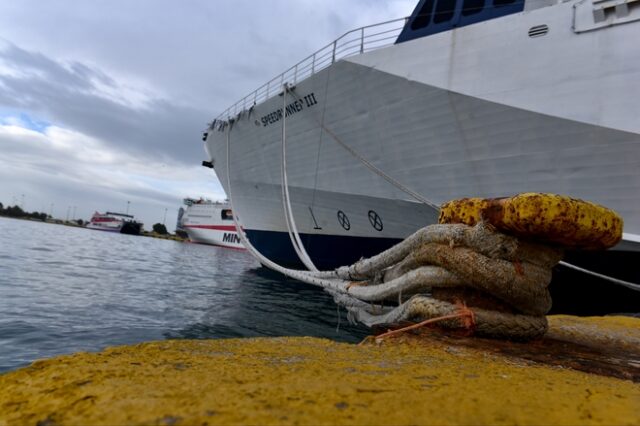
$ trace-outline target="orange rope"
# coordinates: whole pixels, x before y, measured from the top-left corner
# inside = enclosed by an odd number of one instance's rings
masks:
[[[463,320],[463,327],[469,330],[473,330],[475,328],[476,322],[475,318],[475,314],[472,310],[468,308],[465,302],[461,300],[457,300],[455,304],[458,308],[458,314]]]
[[[516,258],[513,262],[513,263],[515,270],[516,273],[521,276],[524,276],[525,274],[524,268],[521,262],[517,259]]]
[[[467,308],[468,313],[465,311],[450,315],[443,316],[426,320],[400,329],[389,331],[380,335],[375,337],[375,341],[378,342],[391,336],[422,327],[426,325],[438,322],[445,320],[459,318],[463,318],[468,319],[462,323],[465,328],[469,328],[475,323],[474,318],[474,313]]]
[[[367,281],[351,281],[346,287],[347,292],[353,286],[365,286],[369,284],[369,282]]]

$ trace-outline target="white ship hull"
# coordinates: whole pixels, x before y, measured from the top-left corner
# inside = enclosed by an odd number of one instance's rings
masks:
[[[578,32],[576,24],[584,25],[584,18],[576,17],[585,0],[555,4],[420,38],[343,59],[297,83],[292,93],[272,97],[209,131],[205,145],[219,177],[250,240],[267,256],[280,263],[296,263],[297,257],[290,244],[282,200],[282,107],[286,105],[286,167],[294,221],[311,258],[320,266],[338,266],[370,254],[437,220],[436,210],[411,198],[411,190],[436,205],[460,197],[500,197],[528,191],[559,193],[600,203],[616,210],[625,220],[625,241],[618,249],[640,252],[640,70],[640,21]],[[542,23],[548,26],[547,35],[531,38],[527,30]],[[633,8],[631,17],[640,17],[639,7]],[[363,160],[372,164],[380,173],[374,173]],[[228,140],[230,164],[226,166]],[[346,215],[350,226],[343,226]]]
[[[118,223],[106,223],[108,224],[100,223],[91,223],[91,222],[86,225],[86,228],[96,230],[111,232],[115,232],[119,233],[121,230],[122,226],[122,222]]]
[[[236,230],[231,217],[226,218],[223,211],[230,211],[228,205],[221,203],[205,202],[200,204],[193,204],[187,207],[181,219],[181,227],[187,234],[192,242],[196,243],[213,245],[230,248],[239,249],[244,249]]]
[[[213,226],[202,227],[197,225],[193,226],[187,226],[185,229],[191,242],[197,243],[214,245],[231,248],[240,249],[244,249],[238,236],[235,230],[235,226],[228,226],[221,229]]]

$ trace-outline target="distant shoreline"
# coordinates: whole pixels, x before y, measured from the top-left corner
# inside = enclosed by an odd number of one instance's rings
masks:
[[[70,227],[87,229],[85,225],[80,225],[73,221],[67,221],[59,219],[51,219],[41,220],[36,218],[28,217],[15,217],[4,215],[0,215],[0,218],[5,218],[9,219],[22,220],[50,224],[69,226]],[[188,239],[183,238],[175,234],[159,234],[152,231],[148,231],[142,230],[139,236],[155,238],[159,239],[170,240],[178,242],[188,242]]]
[[[178,242],[188,242],[188,239],[183,238],[175,234],[159,234],[152,231],[145,231],[143,230],[140,235],[141,236],[146,237],[150,237],[160,239],[170,240]]]

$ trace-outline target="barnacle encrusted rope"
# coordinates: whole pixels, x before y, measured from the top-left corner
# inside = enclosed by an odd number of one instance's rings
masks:
[[[356,299],[370,302],[393,301],[400,293],[411,298],[388,312],[373,312],[365,306],[347,306],[352,318],[369,326],[399,323],[409,321],[415,322],[441,318],[440,325],[447,328],[464,328],[484,336],[528,339],[542,336],[547,328],[545,315],[551,307],[551,299],[548,288],[551,278],[551,268],[562,259],[562,250],[520,241],[514,237],[499,234],[481,222],[473,228],[467,225],[434,225],[424,228],[401,244],[371,259],[363,260],[348,268],[342,268],[339,273],[359,276],[361,280],[348,287],[347,293]],[[384,266],[382,282],[376,282],[371,278],[378,266]],[[457,300],[466,300],[463,311]],[[473,315],[473,321],[469,322],[469,314]],[[451,238],[444,237],[448,232]]]

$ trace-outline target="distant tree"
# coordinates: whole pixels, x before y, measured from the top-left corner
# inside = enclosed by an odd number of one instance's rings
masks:
[[[79,226],[83,226],[84,222],[82,219],[77,219],[76,222]]]
[[[153,232],[157,233],[158,234],[164,235],[168,234],[168,232],[165,225],[160,223],[157,223],[153,225]]]
[[[24,212],[20,207],[16,205],[17,206],[9,206],[6,210],[6,212],[7,216],[17,218],[25,216]]]
[[[0,212],[2,212],[4,208],[2,203],[0,201]]]
[[[46,214],[35,212],[33,212],[29,213],[25,212],[25,216],[33,219],[40,220],[44,221],[46,218]]]

